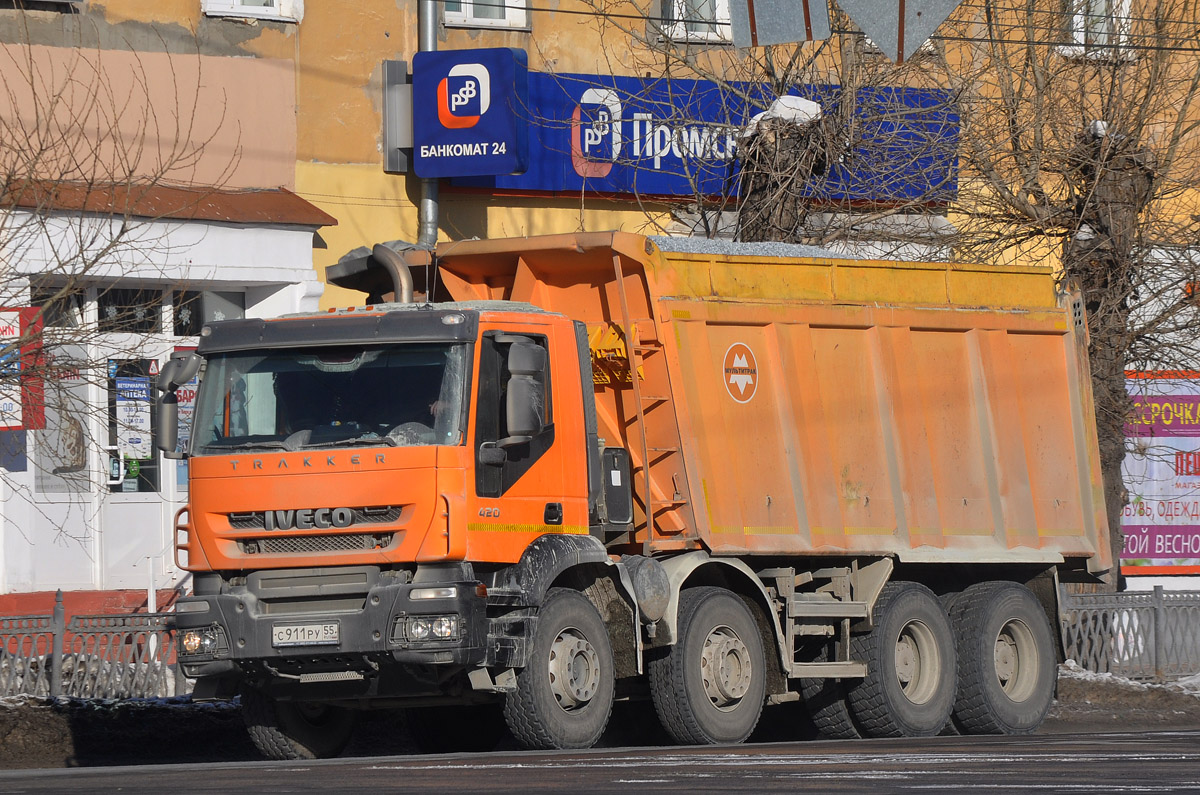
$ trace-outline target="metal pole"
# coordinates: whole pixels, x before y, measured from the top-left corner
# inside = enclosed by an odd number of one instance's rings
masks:
[[[62,668],[66,628],[65,615],[65,609],[63,601],[63,593],[60,588],[56,593],[56,598],[51,622],[52,642],[52,649],[50,663],[50,680],[49,685],[51,698],[56,698],[62,695]]]
[[[1166,646],[1165,631],[1165,610],[1163,586],[1157,584],[1154,588],[1153,600],[1154,608],[1154,639],[1153,652],[1154,676],[1156,682],[1164,682],[1165,650]]]
[[[418,245],[432,250],[436,245],[438,234],[439,194],[439,185],[437,179],[422,179],[418,210]],[[420,52],[432,52],[437,50],[438,0],[418,0],[418,46]]]

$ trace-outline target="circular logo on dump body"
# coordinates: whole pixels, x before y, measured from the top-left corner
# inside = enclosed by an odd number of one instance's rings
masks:
[[[750,348],[742,343],[734,343],[726,352],[723,363],[723,377],[726,388],[732,398],[739,403],[748,403],[754,396],[757,388],[758,376],[756,359]]]

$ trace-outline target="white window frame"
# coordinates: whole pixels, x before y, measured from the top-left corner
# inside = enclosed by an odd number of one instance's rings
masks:
[[[1099,60],[1131,60],[1135,55],[1123,47],[1129,40],[1131,22],[1131,0],[1070,0],[1069,23],[1069,34],[1072,42],[1060,48],[1061,53],[1068,56],[1092,58]]]
[[[225,16],[294,22],[298,23],[302,20],[304,9],[304,0],[272,0],[273,6],[244,5],[243,0],[201,0],[203,14],[210,16]]]
[[[453,12],[443,4],[444,24],[448,27],[525,29],[529,28],[527,5],[526,0],[477,0],[481,5],[504,4],[504,15],[500,18],[485,18],[475,17],[472,13],[476,0],[460,0],[461,10]]]
[[[712,19],[701,20],[697,19],[687,20],[687,0],[662,0],[667,18],[663,27],[665,33],[672,41],[691,42],[732,43],[732,31],[730,16],[729,0],[713,0],[715,13]],[[715,30],[707,32],[687,31],[688,21],[715,24]]]

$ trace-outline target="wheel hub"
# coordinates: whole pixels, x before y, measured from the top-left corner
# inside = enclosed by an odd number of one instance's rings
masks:
[[[720,626],[713,629],[705,640],[700,662],[703,685],[707,696],[717,708],[728,708],[736,705],[749,690],[753,676],[750,654],[748,647],[729,626]]]
[[[563,630],[552,643],[549,656],[549,676],[551,689],[560,706],[568,711],[586,706],[596,693],[600,681],[599,658],[592,644],[577,629],[569,628]]]
[[[995,646],[994,659],[996,674],[1002,685],[1007,684],[1013,677],[1016,672],[1017,664],[1017,654],[1012,639],[1003,635],[998,638]]]
[[[996,636],[994,647],[993,665],[997,683],[1002,691],[1015,701],[1020,702],[1029,698],[1035,691],[1038,679],[1038,670],[1041,660],[1037,641],[1028,625],[1017,617],[1005,623]]]
[[[919,677],[919,670],[920,666],[919,653],[910,637],[904,636],[898,642],[896,648],[896,670],[899,681],[906,687]]]
[[[896,638],[894,650],[895,675],[901,690],[907,699],[915,704],[927,703],[936,693],[941,662],[935,637],[931,629],[923,621],[911,621],[904,627]]]

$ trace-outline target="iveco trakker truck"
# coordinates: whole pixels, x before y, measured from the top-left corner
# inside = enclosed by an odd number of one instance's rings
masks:
[[[376,249],[372,268],[330,274],[348,285],[394,278],[363,307],[296,316],[211,323],[203,328],[197,351],[171,360],[160,375],[162,445],[175,450],[176,388],[201,372],[187,455],[190,503],[176,518],[177,564],[194,574],[194,594],[176,604],[179,658],[200,699],[240,696],[251,734],[264,754],[282,759],[339,753],[359,710],[402,707],[423,742],[476,748],[505,727],[528,748],[586,748],[605,733],[614,700],[643,701],[678,743],[739,743],[754,730],[765,704],[800,700],[826,734],[833,737],[932,736],[952,724],[963,733],[1031,733],[1046,715],[1054,686],[1056,584],[1099,578],[1111,567],[1081,306],[1042,268],[853,260],[812,249],[589,233],[440,244],[434,252]]]

